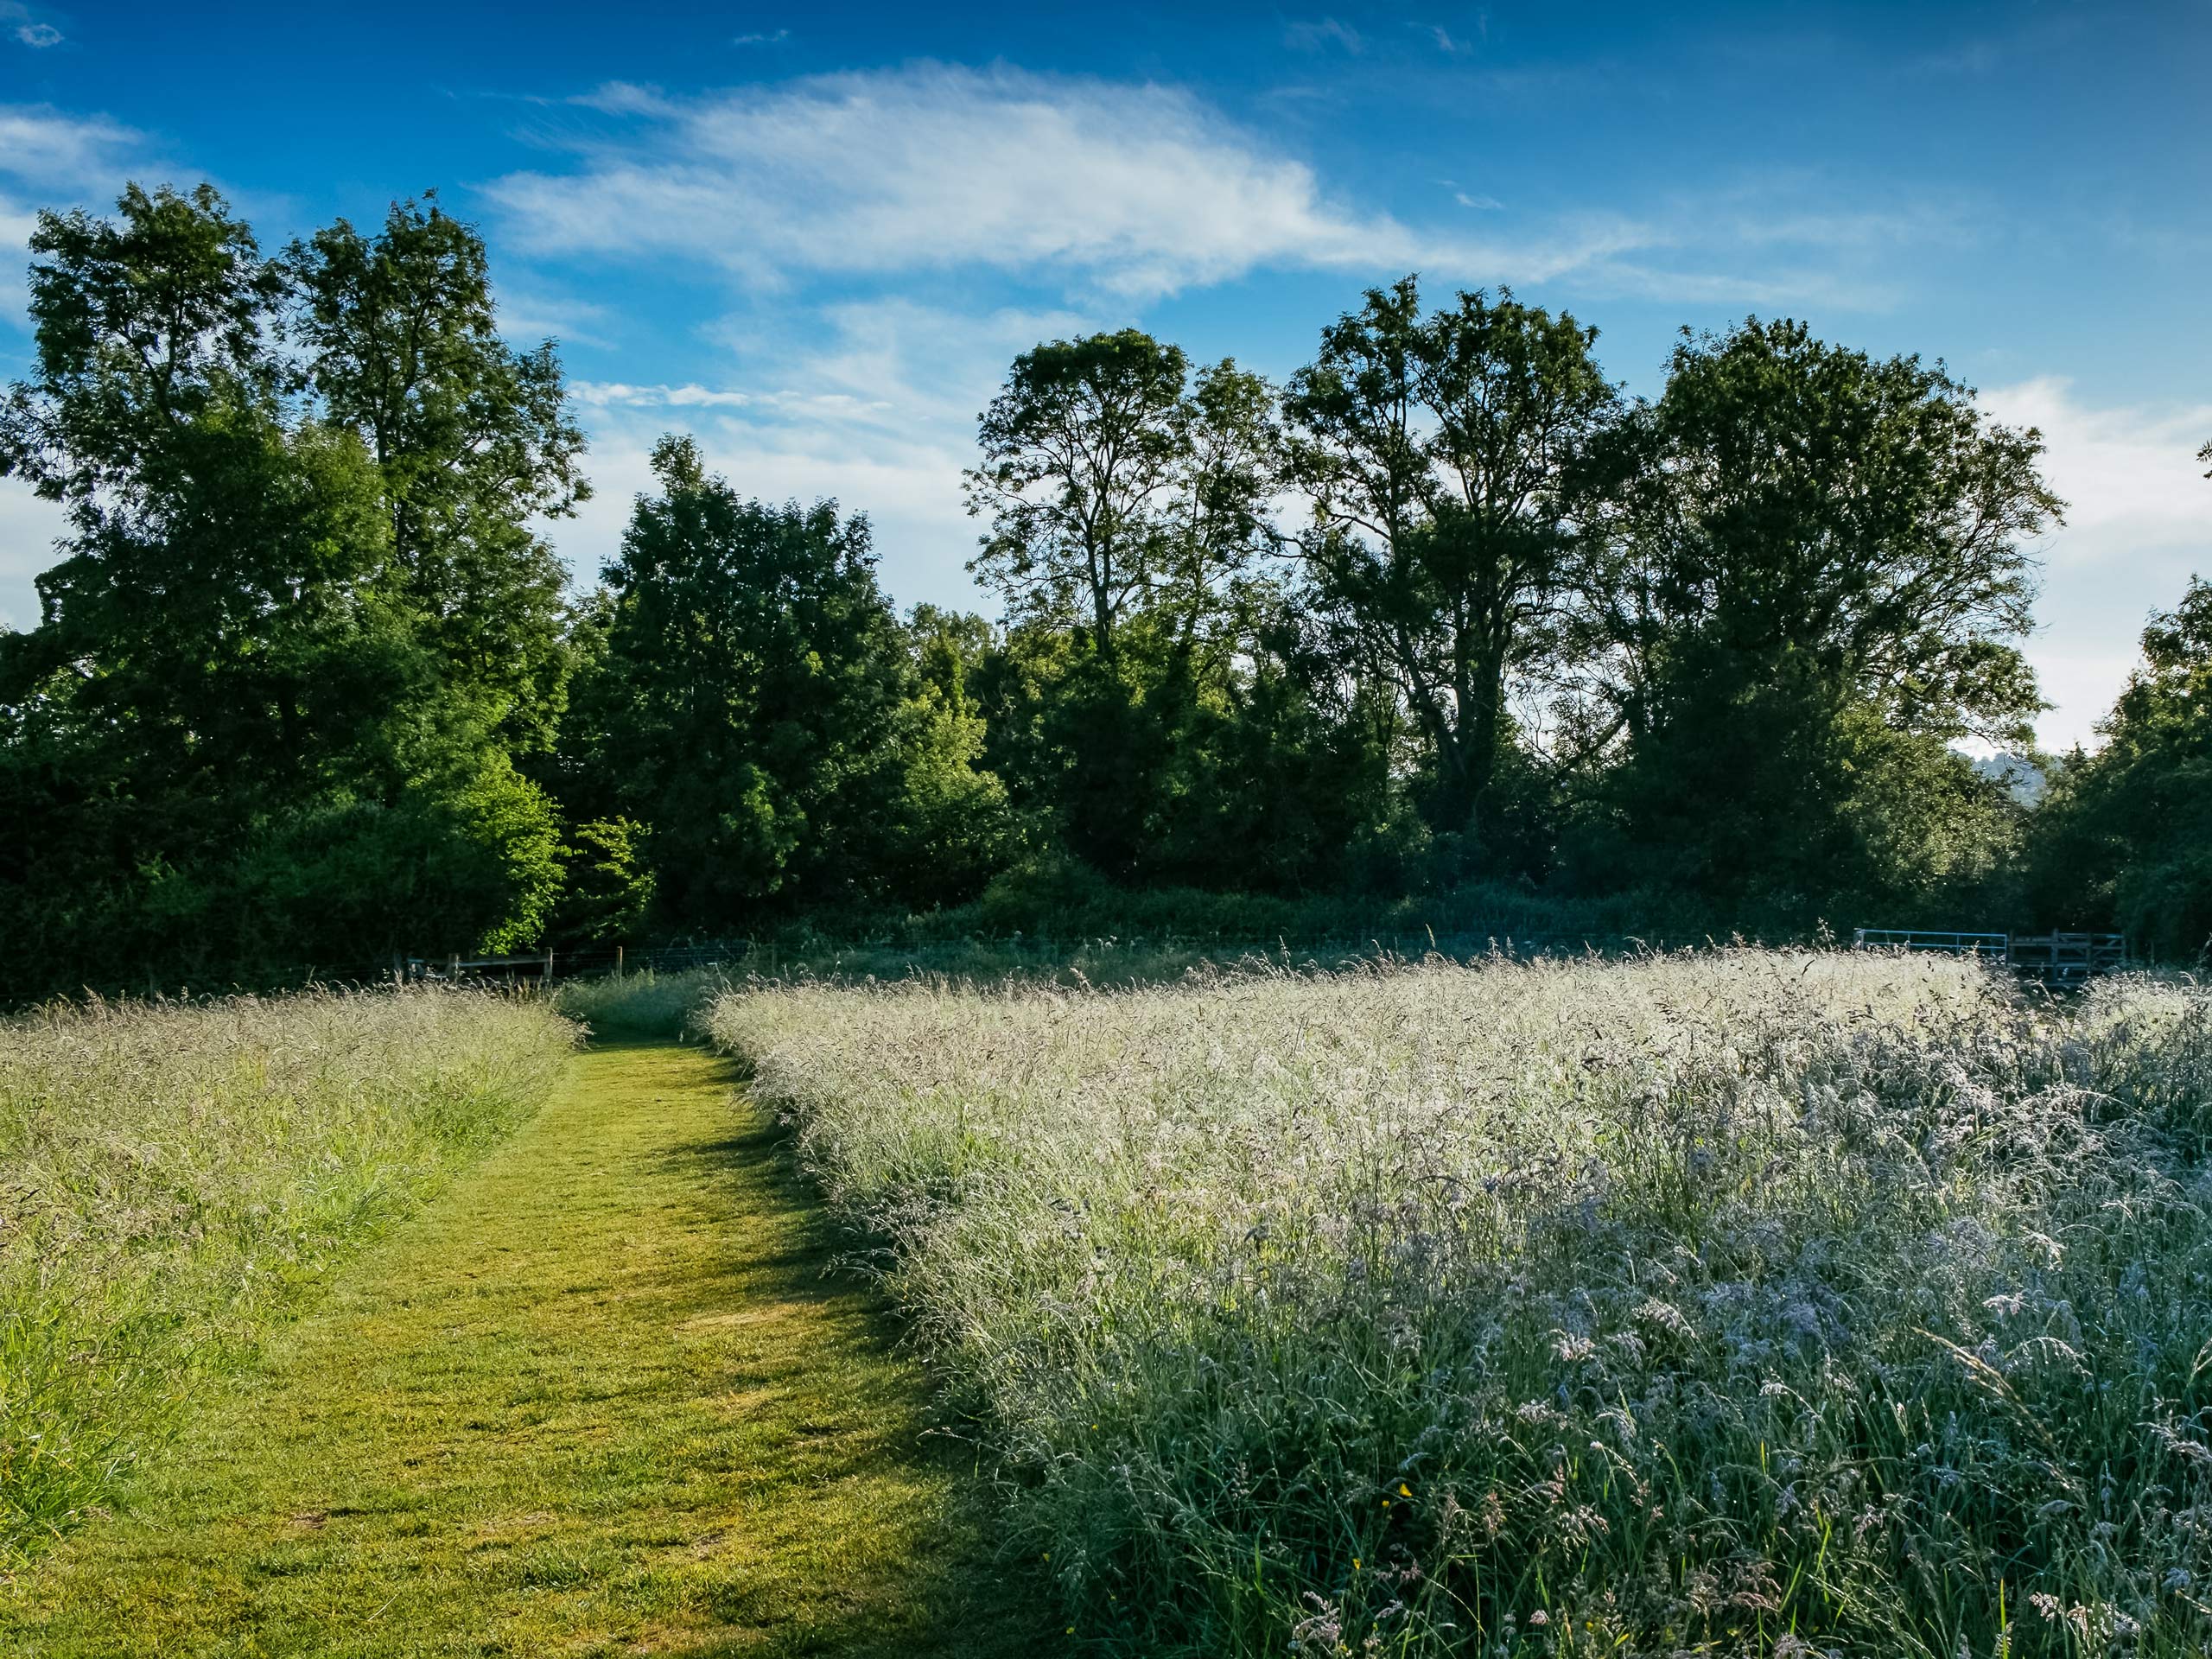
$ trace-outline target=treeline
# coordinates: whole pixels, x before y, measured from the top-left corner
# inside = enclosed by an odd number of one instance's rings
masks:
[[[585,497],[582,444],[552,344],[518,352],[499,335],[481,239],[430,200],[400,205],[371,233],[343,222],[273,253],[206,187],[188,195],[128,190],[113,216],[41,214],[29,281],[37,358],[0,413],[0,467],[67,506],[68,530],[33,631],[0,637],[0,976],[7,991],[270,976],[435,951],[783,929],[1094,930],[1113,920],[1266,938],[1288,917],[1605,913],[1619,929],[1796,931],[1829,922],[2124,925],[2167,955],[2193,955],[2212,932],[2207,708],[2212,594],[2200,586],[2145,635],[2146,658],[2096,756],[2036,763],[2049,785],[2034,808],[1957,746],[2024,752],[2041,700],[2017,645],[2030,626],[2033,541],[2062,512],[2037,473],[2038,435],[1992,423],[1942,367],[1839,348],[1784,321],[1680,339],[1658,397],[1629,400],[1599,366],[1595,330],[1498,293],[1426,305],[1412,278],[1366,294],[1284,386],[1130,330],[1044,344],[1017,359],[981,423],[967,490],[1000,622],[923,606],[902,620],[880,591],[864,517],[749,499],[672,435],[602,585],[577,600],[542,530]]]

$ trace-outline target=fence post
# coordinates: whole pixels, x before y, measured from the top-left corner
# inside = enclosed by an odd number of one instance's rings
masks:
[[[554,977],[554,952],[549,946],[544,954],[543,976],[543,983],[550,984]]]
[[[450,954],[448,961],[448,982],[457,982],[460,969],[461,958],[458,952]]]
[[[625,973],[625,947],[618,944],[614,949],[614,976],[619,979],[623,977]]]

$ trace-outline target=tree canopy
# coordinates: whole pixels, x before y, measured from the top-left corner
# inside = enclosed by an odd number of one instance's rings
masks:
[[[42,214],[33,237],[32,307],[39,336],[35,375],[10,389],[0,425],[0,465],[68,509],[61,560],[40,577],[40,626],[0,640],[0,786],[27,833],[2,878],[47,965],[79,981],[136,977],[154,963],[179,973],[378,956],[418,931],[474,944],[530,939],[550,913],[557,835],[551,802],[517,772],[499,728],[511,704],[492,684],[505,670],[451,651],[452,630],[481,620],[477,597],[427,592],[395,536],[399,489],[345,405],[316,394],[341,378],[323,339],[308,329],[301,359],[282,353],[278,340],[310,306],[285,262],[270,260],[218,193],[204,186],[189,194],[127,189],[113,219]],[[486,504],[474,543],[493,584],[558,595],[558,572],[512,502]],[[486,302],[480,293],[428,302],[427,318]]]
[[[925,604],[901,619],[880,585],[869,519],[832,501],[766,503],[715,471],[697,439],[668,435],[616,558],[593,584],[563,569],[546,531],[588,497],[583,443],[554,343],[508,343],[482,238],[427,194],[363,230],[341,219],[270,255],[217,191],[131,188],[111,214],[43,213],[32,237],[33,369],[0,402],[0,467],[63,506],[67,528],[29,632],[0,636],[0,808],[22,831],[0,846],[0,893],[38,966],[0,990],[274,975],[428,950],[827,927],[1085,925],[1160,893],[1418,911],[1465,893],[1785,931],[1860,918],[2117,925],[2177,957],[2212,938],[2205,719],[2212,588],[2155,618],[2098,753],[2019,763],[2051,785],[2031,810],[1970,748],[2025,751],[2041,700],[2019,646],[2033,619],[2035,543],[2063,511],[2040,474],[2041,437],[1990,420],[1942,364],[1853,350],[1786,319],[1681,336],[1656,395],[1630,400],[1599,365],[1596,328],[1498,289],[1427,303],[1414,276],[1366,291],[1281,388],[1231,359],[1206,363],[1134,327],[1041,344],[1017,356],[980,420],[965,491],[995,620]]]

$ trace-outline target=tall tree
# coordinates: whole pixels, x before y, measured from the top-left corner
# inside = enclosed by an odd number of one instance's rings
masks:
[[[2075,753],[2063,764],[2037,814],[2031,861],[2039,921],[2066,927],[2118,928],[2147,955],[2172,961],[2200,961],[2212,952],[2212,585],[2195,577],[2172,611],[2153,613],[2141,637],[2141,661],[2101,728],[2107,742],[2093,754]]]
[[[399,944],[460,945],[528,936],[550,895],[550,807],[513,769],[474,713],[452,713],[445,671],[419,599],[396,568],[382,474],[356,432],[300,404],[274,341],[283,320],[285,280],[218,194],[205,186],[189,194],[126,189],[113,219],[45,213],[33,236],[32,299],[40,349],[34,375],[11,389],[0,420],[0,465],[68,506],[63,559],[42,576],[40,626],[0,643],[0,790],[25,839],[0,868],[19,915],[35,919],[48,963],[84,982],[150,971],[229,971],[378,958]]]
[[[344,219],[289,249],[284,267],[300,297],[296,329],[308,350],[307,373],[328,422],[359,435],[382,473],[392,559],[448,663],[448,696],[474,692],[489,698],[505,735],[529,748],[550,743],[564,667],[560,645],[564,570],[532,523],[568,515],[590,493],[579,466],[585,442],[573,416],[553,342],[524,352],[509,346],[499,333],[484,243],[474,228],[444,213],[433,196],[392,206],[380,231],[365,236]]]
[[[364,456],[349,437],[313,423],[289,424],[272,340],[282,283],[245,226],[208,186],[186,196],[129,188],[115,219],[43,214],[33,236],[32,309],[39,336],[35,377],[11,388],[0,424],[0,466],[68,508],[65,556],[40,577],[41,626],[7,642],[9,696],[34,716],[76,732],[139,791],[175,787],[241,807],[256,793],[311,786],[354,742],[372,707],[345,694],[391,637],[396,616],[376,585],[387,550]]]
[[[1407,277],[1325,330],[1318,359],[1294,379],[1286,410],[1298,431],[1296,473],[1314,502],[1314,523],[1305,550],[1315,607],[1332,623],[1347,664],[1395,684],[1430,747],[1434,772],[1431,822],[1452,834],[1478,832],[1507,741],[1509,697],[1516,676],[1545,657],[1567,586],[1583,455],[1616,414],[1617,396],[1590,355],[1597,331],[1501,295],[1461,292],[1453,306],[1423,318],[1415,278]]]
[[[1615,508],[1592,588],[1592,741],[1626,744],[1614,798],[1626,813],[1623,855],[1646,875],[1723,888],[1761,880],[1802,894],[1867,880],[1862,808],[1891,773],[1872,759],[1916,747],[1928,766],[1965,767],[1943,745],[1967,734],[2022,742],[2040,699],[2015,642],[2028,628],[2034,575],[2024,543],[2062,511],[2037,471],[2040,435],[1986,422],[1967,387],[1911,357],[1882,359],[1816,340],[1801,323],[1750,321],[1721,338],[1683,336],[1662,397],[1637,410],[1611,446]]]
[[[1687,653],[1763,665],[1784,649],[1809,653],[1827,671],[1871,696],[1901,727],[2017,741],[2040,704],[2015,642],[2030,628],[2034,573],[2024,543],[2063,512],[2037,472],[2041,435],[1986,422],[1967,387],[1911,356],[1882,359],[1816,340],[1802,323],[1752,320],[1722,337],[1684,335],[1661,400],[1637,410],[1618,450],[1635,472],[1601,597],[1608,636],[1644,660],[1611,687],[1613,703],[1630,729],[1665,719],[1664,699],[1678,682],[1667,665]]]
[[[1343,664],[1317,655],[1287,597],[1276,505],[1289,480],[1277,391],[1230,359],[1192,372],[1180,351],[1128,331],[1041,346],[1019,359],[981,427],[986,463],[969,476],[970,508],[994,517],[976,569],[1005,594],[1009,629],[980,677],[990,714],[988,753],[1025,815],[1049,823],[1060,849],[1118,880],[1296,886],[1339,871],[1353,820],[1378,814],[1322,798],[1348,778],[1364,793],[1389,792],[1389,769],[1366,740],[1368,701],[1349,691]]]
[[[1194,649],[1210,645],[1216,671],[1249,632],[1253,603],[1270,587],[1265,565],[1281,541],[1274,519],[1274,499],[1284,482],[1284,455],[1276,391],[1265,378],[1226,359],[1197,372],[1180,423],[1181,453],[1164,510],[1161,561],[1151,603],[1165,611],[1173,637]]]
[[[958,665],[932,652],[926,677],[875,580],[868,523],[826,502],[810,507],[764,505],[708,473],[693,439],[671,435],[653,451],[659,493],[639,499],[620,558],[607,569],[604,656],[578,689],[578,709],[595,748],[582,766],[599,778],[595,810],[645,824],[658,913],[669,926],[731,930],[810,906],[834,908],[915,897],[918,885],[933,899],[987,874],[966,835],[997,834],[995,784],[973,769],[982,741]]]
[[[1046,618],[1085,629],[1090,648],[1110,661],[1117,624],[1148,595],[1161,561],[1161,517],[1185,454],[1186,358],[1179,349],[1132,329],[1039,345],[1015,359],[1005,385],[979,420],[982,464],[965,474],[969,513],[989,516],[991,527],[971,568],[1005,594],[1012,619]]]

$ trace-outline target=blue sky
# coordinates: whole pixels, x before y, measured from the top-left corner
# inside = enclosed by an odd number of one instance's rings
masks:
[[[583,581],[614,547],[657,433],[691,429],[740,487],[770,497],[832,495],[875,519],[884,582],[896,598],[982,604],[961,569],[974,537],[958,497],[976,416],[1012,354],[1044,336],[1130,322],[1281,377],[1306,360],[1319,327],[1370,283],[1418,269],[1433,290],[1501,283],[1599,325],[1605,365],[1635,392],[1654,392],[1675,329],[1790,314],[1841,342],[1946,359],[2003,419],[2041,425],[2071,522],[2044,541],[2044,628],[2030,646],[2053,702],[2045,741],[2083,738],[2127,672],[2143,615],[2212,565],[2212,488],[2191,458],[2212,424],[2212,0],[2161,6],[1136,8],[543,5],[526,9],[0,3],[0,377],[23,370],[22,244],[36,207],[102,203],[124,180],[218,182],[272,245],[429,188],[486,232],[511,333],[556,335],[583,404],[600,498],[554,536]],[[54,526],[49,509],[0,482],[0,618],[29,626]]]

